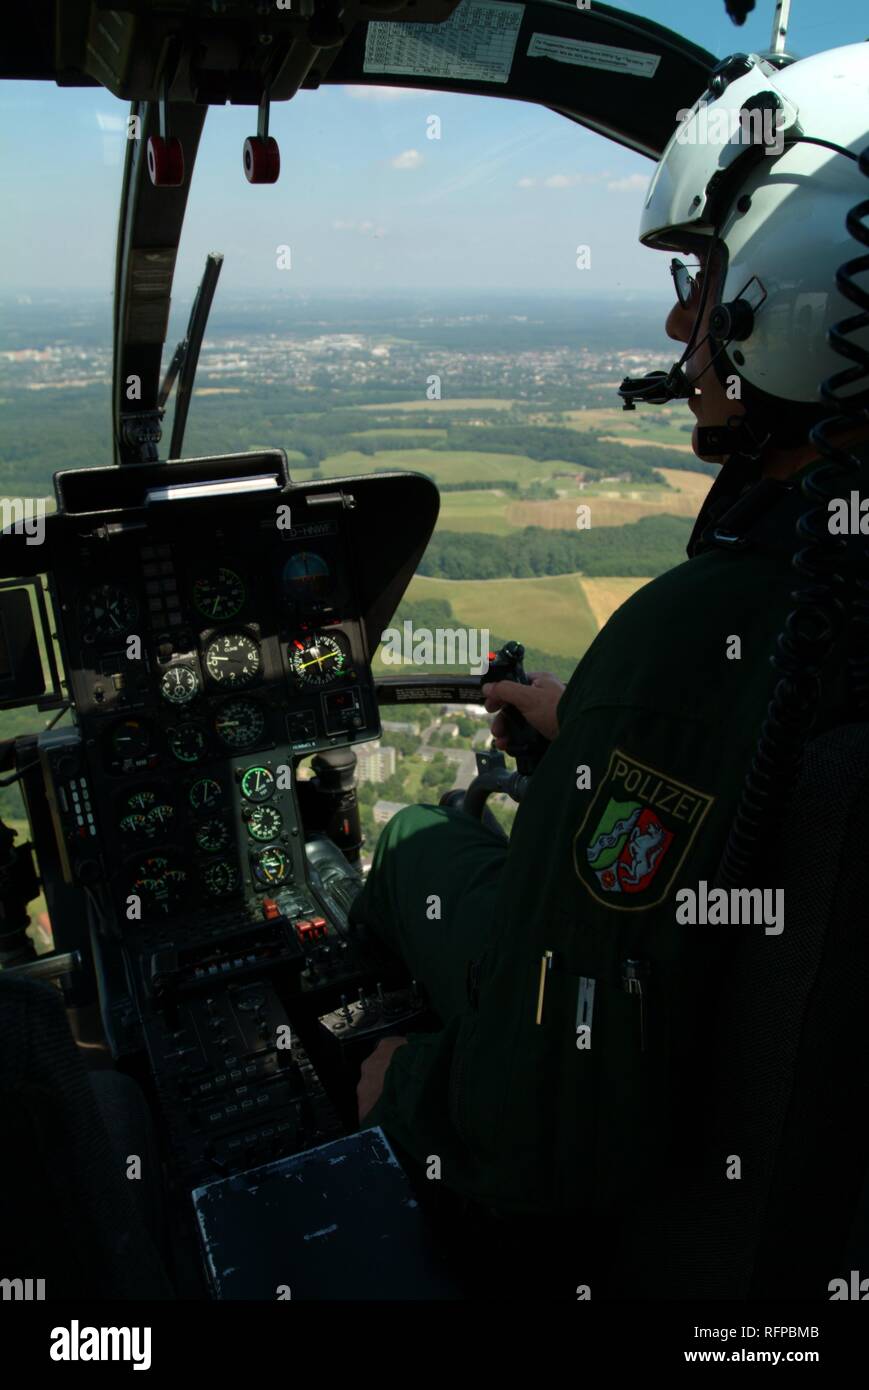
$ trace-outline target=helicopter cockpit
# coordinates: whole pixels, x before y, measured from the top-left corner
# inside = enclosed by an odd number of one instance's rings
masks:
[[[405,86],[535,103],[654,161],[672,136],[675,114],[703,93],[719,58],[666,27],[612,6],[501,0],[304,0],[298,5],[104,4],[31,3],[0,65],[0,77],[104,87],[130,105],[115,272],[111,459],[58,471],[38,546],[27,518],[6,518],[0,548],[0,710],[73,711],[73,721],[2,742],[0,776],[22,789],[32,843],[1,841],[0,1093],[12,1075],[32,1074],[43,1118],[10,1108],[2,1186],[28,1209],[42,1192],[46,1214],[13,1244],[22,1280],[54,1267],[59,1296],[203,1299],[477,1298],[480,1272],[468,1259],[468,1231],[496,1240],[466,1209],[430,1209],[380,1129],[358,1129],[355,1095],[361,1061],[381,1037],[440,1025],[423,988],[348,912],[363,883],[356,752],[382,735],[382,711],[412,704],[480,705],[486,679],[527,680],[518,639],[491,653],[481,675],[383,675],[373,656],[426,550],[438,518],[438,489],[429,478],[405,469],[298,481],[283,446],[186,458],[184,438],[196,367],[223,258],[210,255],[184,338],[167,367],[164,357],[176,259],[208,107],[239,103],[255,111],[256,128],[239,153],[248,185],[280,179],[280,150],[268,122],[275,104],[331,84]],[[528,726],[516,719],[507,761],[488,747],[460,804],[479,817],[493,791],[520,797],[540,753]],[[64,1014],[95,1008],[121,1094],[108,1098],[87,1080]],[[133,1201],[122,1175],[104,1176],[115,1141],[129,1158],[153,1145],[147,1202]],[[33,958],[26,906],[43,888],[54,949]],[[770,63],[789,63],[781,4]],[[173,387],[177,395],[170,441],[161,428]],[[70,1163],[56,1172],[61,1136],[70,1134]],[[728,0],[729,14],[743,20],[751,4]],[[59,1254],[41,1265],[45,1242],[57,1237]],[[12,1159],[28,1145],[28,1178]],[[45,1045],[21,1042],[35,1028]],[[377,1241],[390,1259],[369,1258]]]

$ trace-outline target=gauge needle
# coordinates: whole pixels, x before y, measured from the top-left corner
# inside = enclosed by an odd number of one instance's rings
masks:
[[[305,669],[311,665],[316,664],[320,664],[324,661],[335,655],[332,653],[325,653],[324,655],[316,657],[313,660],[306,663],[302,663],[300,669]]]

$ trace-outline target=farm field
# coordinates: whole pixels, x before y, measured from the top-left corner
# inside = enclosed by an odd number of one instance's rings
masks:
[[[438,527],[438,531],[469,532],[483,532],[502,535],[508,534],[520,525],[527,524],[513,521],[507,516],[511,501],[509,494],[499,489],[442,493]]]
[[[515,482],[523,488],[536,481],[549,482],[581,501],[594,502],[591,524],[620,525],[655,513],[694,516],[713,481],[707,474],[662,467],[660,471],[671,487],[667,489],[631,484],[595,484],[581,490],[571,481],[577,465],[559,460],[535,461],[523,455],[475,451],[408,448],[399,450],[383,450],[370,454],[351,449],[325,458],[319,477],[355,476],[379,470],[424,472],[443,485],[461,482]],[[490,514],[498,522],[498,534],[526,525],[575,527],[575,503],[522,501],[490,491],[491,505],[485,502],[485,489],[459,494],[458,498],[474,498],[466,505],[453,494],[442,495],[442,527],[447,516],[454,516],[462,522],[449,530],[495,530],[495,526],[470,527],[464,519],[477,512]],[[302,481],[318,475],[297,467],[293,475]]]
[[[447,429],[422,426],[421,427],[384,425],[363,430],[356,430],[352,432],[354,438],[379,437],[388,436],[398,439],[407,438],[418,439],[422,434],[431,439],[441,439],[446,437]]]
[[[636,435],[632,436],[601,434],[599,438],[601,442],[608,442],[622,444],[628,447],[644,447],[665,449],[690,454],[694,452],[689,444],[674,442],[667,442]]]
[[[664,515],[695,517],[712,480],[701,474],[682,473],[678,470],[661,470],[667,473],[672,490],[618,486],[586,488],[581,492],[577,491],[574,499],[554,501],[505,501],[504,513],[506,521],[516,528],[530,525],[559,529],[574,529],[576,525],[576,506],[581,503],[589,505],[591,526],[616,526],[634,522],[645,516]],[[682,478],[690,480],[683,485]],[[697,480],[702,480],[702,488]]]
[[[445,599],[450,603],[453,615],[450,625],[488,630],[493,635],[512,635],[530,646],[575,660],[580,658],[614,611],[650,580],[631,577],[583,578],[576,574],[552,577],[470,581],[453,581],[416,576],[411,582],[406,598],[408,606],[431,599]],[[389,675],[400,675],[400,669],[376,659],[373,665],[376,672]]]
[[[580,656],[596,634],[597,624],[579,576],[573,574],[535,578],[484,580],[447,580],[415,576],[409,587],[408,600],[447,599],[458,624],[489,629],[493,633],[510,635],[541,649],[567,656]]]
[[[473,451],[442,451],[433,449],[380,450],[369,455],[353,450],[331,455],[322,462],[322,477],[351,476],[380,470],[397,471],[409,470],[427,473],[439,483],[480,482],[510,480],[526,486],[535,480],[549,480],[553,472],[560,470],[576,471],[576,466],[558,460],[536,461],[522,455]]]
[[[624,577],[607,577],[605,578],[583,578],[580,582],[585,596],[599,629],[604,626],[612,614],[638,590],[650,580],[644,578]]]
[[[442,494],[438,529],[460,532],[480,531],[503,535],[526,526],[574,530],[576,523],[576,506],[583,502],[591,508],[591,525],[608,526],[624,525],[646,516],[667,514],[694,518],[713,481],[708,475],[675,469],[660,469],[670,489],[622,484],[586,487],[581,491],[566,479],[554,479],[555,486],[569,495],[562,499],[534,501],[518,500],[508,492],[488,489]]]
[[[357,408],[371,412],[390,413],[400,411],[410,411],[441,412],[445,414],[469,410],[510,410],[515,402],[508,398],[461,398],[434,400],[423,399],[379,404],[365,404]]]
[[[642,407],[634,412],[627,412],[617,407],[593,407],[562,412],[565,427],[581,431],[591,430],[599,433],[602,438],[617,439],[621,442],[641,444],[659,443],[691,452],[690,433],[680,427],[691,419],[686,406],[673,411],[673,419],[664,419],[643,412]]]

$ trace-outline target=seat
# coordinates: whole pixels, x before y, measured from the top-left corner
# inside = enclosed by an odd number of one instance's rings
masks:
[[[0,1110],[4,1142],[0,1146],[0,1228],[3,1232],[3,1277],[46,1279],[45,1298],[166,1299],[176,1296],[155,1242],[154,1193],[159,1190],[160,1172],[144,1096],[131,1079],[119,1073],[88,1073],[70,1032],[61,996],[53,987],[26,979],[0,976]],[[126,1178],[126,1157],[133,1152],[142,1157],[143,1181]]]

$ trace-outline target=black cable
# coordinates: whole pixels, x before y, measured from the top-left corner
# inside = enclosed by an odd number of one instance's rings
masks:
[[[821,671],[848,616],[848,671],[857,712],[864,714],[869,706],[869,554],[864,547],[862,571],[855,576],[849,604],[846,609],[844,577],[839,568],[845,552],[845,538],[831,534],[829,501],[841,495],[842,483],[850,484],[861,469],[860,460],[834,443],[831,435],[865,421],[869,402],[869,353],[850,339],[853,334],[869,326],[869,293],[856,283],[856,275],[869,269],[869,255],[862,255],[843,264],[835,274],[839,292],[862,311],[833,325],[827,335],[831,347],[853,364],[823,381],[819,394],[836,412],[813,428],[809,437],[823,460],[802,480],[801,491],[811,504],[797,521],[797,538],[807,543],[796,549],[791,565],[807,583],[791,593],[795,604],[778,639],[772,664],[780,674],[745,782],[716,880],[721,887],[734,887],[746,881],[767,830],[789,799],[801,769],[805,743],[817,717],[821,686]],[[848,211],[846,229],[859,244],[869,247],[869,197]],[[869,178],[869,146],[858,158],[859,170]],[[842,397],[843,388],[864,380],[864,389]]]

